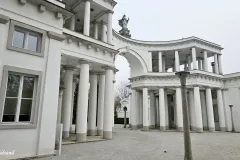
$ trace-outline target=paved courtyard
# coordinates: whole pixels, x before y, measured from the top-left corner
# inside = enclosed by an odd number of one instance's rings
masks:
[[[150,131],[151,132],[134,131],[127,129],[123,129],[122,126],[117,126],[114,131],[114,139],[112,140],[96,142],[92,142],[83,144],[63,145],[62,155],[59,157],[51,157],[43,158],[40,160],[183,160],[183,133],[175,132],[160,132],[156,130]],[[213,133],[202,133],[204,134],[193,133],[191,134],[192,138],[193,154],[195,160],[240,160],[240,134],[234,133],[224,133],[217,132]]]

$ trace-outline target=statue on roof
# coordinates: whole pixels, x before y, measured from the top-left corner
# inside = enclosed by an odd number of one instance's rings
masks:
[[[120,35],[124,36],[128,38],[131,38],[130,31],[127,27],[129,21],[129,17],[127,20],[125,13],[122,18],[122,19],[119,20],[119,25],[123,28],[119,31]]]

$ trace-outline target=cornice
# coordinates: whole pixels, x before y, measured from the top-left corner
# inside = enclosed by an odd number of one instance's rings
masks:
[[[133,45],[141,46],[146,47],[159,47],[157,46],[171,47],[176,45],[189,44],[187,43],[200,44],[205,45],[211,48],[214,48],[220,50],[224,49],[219,45],[211,42],[209,42],[204,40],[196,37],[183,38],[183,39],[168,41],[144,41],[132,39],[124,37],[119,34],[114,30],[113,31],[113,36],[118,39],[122,41],[130,44]]]

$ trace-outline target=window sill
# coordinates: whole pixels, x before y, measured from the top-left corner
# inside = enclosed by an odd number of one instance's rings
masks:
[[[19,124],[14,123],[10,124],[11,123],[5,123],[7,124],[2,123],[1,125],[0,123],[0,130],[7,129],[36,129],[37,127],[37,125],[36,124],[22,123],[17,123]]]
[[[42,53],[35,52],[30,50],[22,49],[24,48],[19,48],[11,46],[9,46],[8,44],[7,49],[19,52],[28,54],[41,57],[44,57],[44,54]]]

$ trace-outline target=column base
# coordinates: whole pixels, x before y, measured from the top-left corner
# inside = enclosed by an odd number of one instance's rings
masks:
[[[203,126],[203,130],[209,130],[208,126]]]
[[[164,126],[160,126],[160,131],[166,131],[166,127]]]
[[[137,130],[138,129],[138,125],[131,125],[131,127],[133,130]]]
[[[97,135],[99,136],[103,136],[103,130],[97,130]]]
[[[85,133],[76,133],[76,141],[82,143],[86,142],[87,140],[87,134]]]
[[[103,138],[109,140],[111,140],[113,138],[112,135],[112,131],[103,131]]]
[[[129,124],[129,128],[131,128],[131,124]]]
[[[202,133],[203,132],[203,128],[196,128],[196,132],[198,133]]]
[[[95,136],[96,134],[96,130],[92,129],[88,129],[90,130],[87,130],[87,135],[90,136]]]
[[[151,126],[148,128],[153,129],[155,128],[155,125],[149,125]]]
[[[62,134],[62,138],[65,139],[65,138],[69,138],[69,131],[63,131]]]
[[[196,127],[194,126],[192,126],[190,127],[192,131],[196,131]]]
[[[166,126],[166,130],[169,130],[169,126]]]
[[[220,127],[220,131],[222,132],[226,132],[227,131],[226,127]]]
[[[181,132],[183,131],[183,127],[177,127],[177,130]]]
[[[215,132],[215,127],[209,127],[209,132]]]
[[[149,131],[149,126],[143,126],[143,129],[141,130],[145,131]]]

